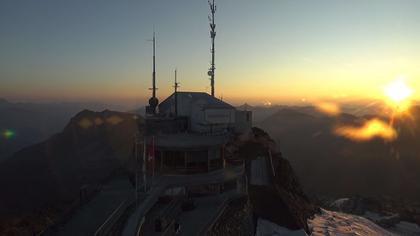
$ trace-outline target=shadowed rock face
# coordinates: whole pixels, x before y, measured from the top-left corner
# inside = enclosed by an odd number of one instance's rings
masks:
[[[227,159],[243,159],[247,161],[248,167],[251,160],[259,156],[264,156],[269,158],[270,152],[272,153],[273,166],[275,175],[271,174],[271,184],[267,186],[261,186],[249,185],[249,198],[253,211],[255,217],[260,217],[282,226],[293,230],[302,229],[309,232],[307,223],[307,219],[311,217],[320,210],[319,208],[312,204],[303,191],[301,186],[289,162],[283,158],[280,152],[276,151],[276,147],[275,143],[265,131],[254,127],[247,137],[241,137],[227,146]]]
[[[277,168],[275,169],[276,175],[274,179],[274,187],[276,191],[279,195],[282,200],[285,204],[290,214],[292,215],[297,228],[288,227],[292,229],[304,228],[308,232],[307,220],[320,210],[319,208],[312,204],[309,199],[304,193],[300,184],[289,162],[285,159],[278,153],[275,157],[278,162]]]
[[[96,112],[85,110],[73,117],[63,131],[53,136],[46,141],[26,148],[16,153],[12,158],[8,159],[0,164],[0,188],[2,192],[0,196],[0,219],[13,219],[14,217],[31,216],[41,213],[53,218],[49,213],[45,213],[46,209],[51,209],[55,213],[59,214],[79,196],[79,191],[82,186],[96,186],[118,169],[129,166],[130,157],[132,150],[134,133],[138,130],[137,122],[142,122],[141,118],[131,115],[133,114],[108,111]]]

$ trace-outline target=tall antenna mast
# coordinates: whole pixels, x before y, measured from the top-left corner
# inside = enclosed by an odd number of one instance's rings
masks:
[[[159,102],[157,98],[156,97],[156,89],[157,91],[156,84],[156,64],[155,60],[156,48],[156,41],[155,32],[153,32],[153,64],[152,83],[152,88],[149,88],[149,90],[152,90],[152,96],[149,100],[150,113],[155,114],[156,114],[156,108]]]
[[[174,84],[173,88],[174,86],[174,90],[175,106],[175,116],[178,116],[178,97],[177,90],[179,87],[179,83],[177,81],[177,69],[175,69],[175,79]]]
[[[210,27],[210,34],[212,46],[211,47],[212,60],[211,61],[211,67],[209,68],[208,75],[210,76],[211,86],[211,94],[214,98],[215,94],[214,82],[215,70],[215,38],[216,34],[215,27],[216,29],[215,18],[216,6],[214,0],[208,0],[208,1],[210,8],[211,14],[209,15]]]
[[[152,97],[156,98],[156,72],[155,55],[156,42],[155,37],[155,32],[153,32],[153,71],[152,76],[153,80],[152,85]]]

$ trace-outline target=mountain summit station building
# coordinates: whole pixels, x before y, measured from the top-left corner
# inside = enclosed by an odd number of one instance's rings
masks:
[[[162,174],[173,173],[185,174],[192,173],[208,172],[214,170],[225,168],[224,151],[224,146],[235,135],[244,133],[251,129],[252,123],[252,111],[240,111],[231,105],[204,92],[175,92],[158,105],[158,109],[146,108],[146,128],[145,139],[148,146],[147,154],[153,161],[153,172]],[[149,112],[157,110],[156,113]]]

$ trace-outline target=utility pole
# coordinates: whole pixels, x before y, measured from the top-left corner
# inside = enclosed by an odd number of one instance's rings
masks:
[[[209,5],[210,9],[209,22],[210,20],[210,27],[211,47],[211,66],[208,71],[208,75],[210,76],[211,86],[211,94],[214,98],[215,94],[215,85],[214,87],[215,81],[214,83],[215,75],[215,40],[216,34],[215,27],[216,29],[215,18],[216,6],[214,0],[208,0]]]

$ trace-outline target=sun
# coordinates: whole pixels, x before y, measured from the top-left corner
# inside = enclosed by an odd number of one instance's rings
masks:
[[[386,86],[384,90],[384,94],[387,98],[387,103],[392,112],[392,121],[397,115],[399,116],[406,115],[410,115],[409,112],[412,106],[412,102],[409,98],[413,95],[414,91],[406,84],[404,78],[399,77],[395,80]]]
[[[389,100],[397,104],[399,104],[403,102],[409,97],[413,94],[413,90],[407,86],[407,85],[404,80],[404,79],[399,78],[392,82],[387,86],[386,86],[384,90],[384,94],[388,97]]]

